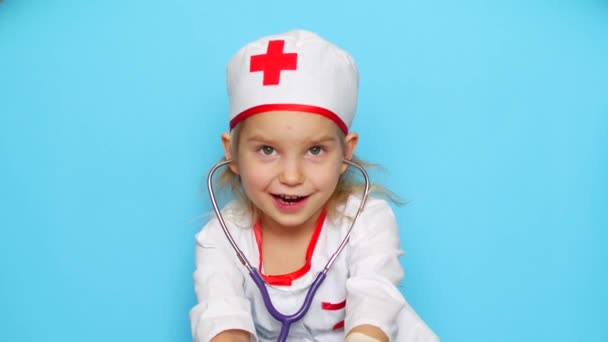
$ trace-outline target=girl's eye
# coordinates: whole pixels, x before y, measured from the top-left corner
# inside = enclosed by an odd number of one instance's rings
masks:
[[[269,156],[273,154],[275,151],[275,149],[269,146],[263,146],[258,150],[263,154]]]
[[[309,149],[309,153],[312,155],[316,155],[314,156],[321,154],[323,152],[323,148],[320,146],[314,146]]]

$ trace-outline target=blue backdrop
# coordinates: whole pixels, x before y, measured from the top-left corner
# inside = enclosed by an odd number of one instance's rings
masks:
[[[443,341],[608,341],[608,326],[602,309],[608,305],[608,2],[599,0],[423,1],[228,1],[4,0],[0,6],[0,341],[190,341],[188,311],[195,303],[192,280],[194,239],[210,207],[202,183],[208,169],[221,155],[219,134],[227,128],[227,103],[224,81],[225,64],[240,46],[258,37],[295,28],[311,29],[350,51],[359,63],[361,78],[360,104],[354,128],[361,136],[359,156],[382,164],[388,172],[373,175],[410,202],[397,210],[405,252],[403,293]]]

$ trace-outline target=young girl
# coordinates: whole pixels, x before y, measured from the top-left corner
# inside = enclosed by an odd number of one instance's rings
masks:
[[[231,132],[222,135],[225,158],[232,161],[219,181],[240,196],[222,210],[229,230],[246,257],[261,273],[273,303],[279,312],[290,315],[299,309],[311,284],[343,240],[361,201],[362,187],[350,174],[344,159],[352,160],[359,136],[349,130],[357,106],[358,74],[355,63],[349,54],[310,32],[293,31],[253,41],[240,50],[228,64],[227,78]],[[397,286],[404,275],[398,258],[401,253],[396,221],[388,204],[383,200],[370,197],[357,220],[345,249],[340,253],[317,292],[308,313],[290,328],[288,341],[439,341],[405,301]],[[227,240],[217,220],[213,219],[197,234],[195,284],[198,303],[190,312],[194,341],[276,341],[282,325],[268,313],[258,289]]]

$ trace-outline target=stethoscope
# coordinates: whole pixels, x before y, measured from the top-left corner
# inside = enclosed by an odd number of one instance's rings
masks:
[[[355,223],[358,217],[362,211],[369,193],[369,178],[365,169],[356,163],[348,160],[344,160],[345,163],[356,168],[362,173],[365,182],[363,195],[358,209],[344,238],[334,254],[330,258],[322,271],[320,271],[309,288],[303,303],[298,311],[290,315],[286,315],[278,311],[272,303],[264,280],[256,268],[252,266],[242,251],[238,246],[228,229],[218,206],[215,195],[212,183],[212,179],[216,170],[231,163],[231,160],[223,160],[212,167],[208,175],[208,189],[212,205],[220,225],[224,233],[238,257],[240,261],[247,269],[251,278],[259,289],[266,307],[268,311],[275,319],[281,323],[281,330],[277,341],[282,342],[286,341],[291,324],[301,319],[308,311],[312,303],[312,299],[325,279],[328,271],[338,256],[347,244]]]

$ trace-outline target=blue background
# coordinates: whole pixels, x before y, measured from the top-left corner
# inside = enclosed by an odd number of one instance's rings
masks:
[[[387,169],[373,175],[410,202],[397,210],[405,252],[403,294],[444,341],[608,341],[608,326],[603,308],[608,306],[608,4],[602,0],[477,1],[303,1],[100,1],[4,1],[0,6],[0,341],[190,341],[188,311],[195,303],[192,283],[194,235],[205,221],[209,207],[203,181],[209,167],[221,156],[219,135],[228,126],[224,76],[225,64],[241,45],[261,36],[294,28],[312,29],[354,54],[361,72],[360,104],[354,128],[362,136],[358,155]]]

